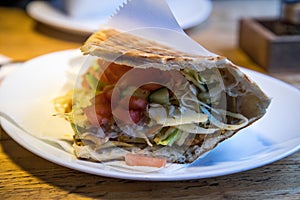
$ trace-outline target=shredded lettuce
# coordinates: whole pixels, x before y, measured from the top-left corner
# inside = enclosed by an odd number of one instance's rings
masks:
[[[85,79],[90,87],[95,90],[97,88],[98,82],[97,78],[92,74],[91,73],[87,73],[86,75],[85,73]]]
[[[163,137],[157,138],[156,143],[160,145],[168,146],[172,146],[175,141],[180,137],[180,133],[179,129],[171,128],[167,131],[171,130],[171,134],[166,134],[168,133],[164,134],[168,136],[167,137]]]

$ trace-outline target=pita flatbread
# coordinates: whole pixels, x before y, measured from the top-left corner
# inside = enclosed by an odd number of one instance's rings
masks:
[[[212,69],[218,70],[222,77],[225,86],[224,91],[227,102],[227,111],[241,115],[247,118],[247,124],[242,127],[232,130],[228,130],[216,127],[218,130],[211,134],[203,134],[193,135],[193,141],[189,146],[182,147],[177,145],[167,146],[156,145],[147,147],[139,150],[141,154],[157,157],[161,157],[166,158],[168,162],[177,163],[191,163],[215,147],[221,142],[231,137],[241,129],[246,127],[259,119],[264,115],[269,104],[270,100],[262,90],[233,64],[229,60],[222,56],[210,56],[192,55],[175,50],[169,47],[147,39],[134,35],[126,33],[122,33],[113,29],[101,30],[93,34],[85,43],[81,48],[82,52],[86,55],[91,55],[96,56],[105,61],[137,68],[148,68],[150,63],[153,68],[157,68],[164,71],[174,70],[181,71],[189,69],[200,74]],[[77,157],[97,161],[103,161],[117,159],[121,159],[129,152],[136,151],[125,147],[119,146],[116,148],[102,148],[96,145],[77,145],[75,142],[74,147]],[[234,119],[230,123],[235,124]],[[79,138],[84,140],[84,136]]]

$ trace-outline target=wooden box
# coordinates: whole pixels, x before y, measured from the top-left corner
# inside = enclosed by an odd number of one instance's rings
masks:
[[[239,44],[240,48],[244,51],[258,64],[263,67],[270,72],[290,72],[295,71],[300,72],[300,26],[298,25],[285,24],[277,19],[260,19],[246,18],[240,20],[239,40]]]

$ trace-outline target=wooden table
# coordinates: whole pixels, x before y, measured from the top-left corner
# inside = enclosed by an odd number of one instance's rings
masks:
[[[35,155],[23,148],[10,138],[5,132],[0,130],[0,199],[151,199],[155,198],[166,199],[300,199],[300,151],[274,163],[255,169],[235,174],[198,180],[171,182],[144,182],[109,178],[87,174],[73,170],[54,164]],[[241,14],[249,16],[262,15],[278,15],[278,9],[277,1],[233,1],[222,1],[214,3],[214,10],[209,20],[186,31],[190,36],[210,50],[228,57],[239,65],[262,72],[265,72],[245,55],[242,51],[237,48],[237,20]],[[24,61],[43,54],[55,51],[80,47],[87,36],[71,35],[37,23],[29,17],[22,10],[10,8],[0,8],[0,53],[10,57],[14,60]],[[299,74],[284,73],[286,74],[271,74],[298,86],[300,82]],[[269,9],[267,14],[264,10],[267,4]]]

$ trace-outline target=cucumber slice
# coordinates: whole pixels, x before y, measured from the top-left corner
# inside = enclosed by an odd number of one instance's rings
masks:
[[[159,89],[153,92],[149,95],[148,99],[150,103],[167,104],[169,103],[169,94],[168,89],[164,87],[164,88]]]

